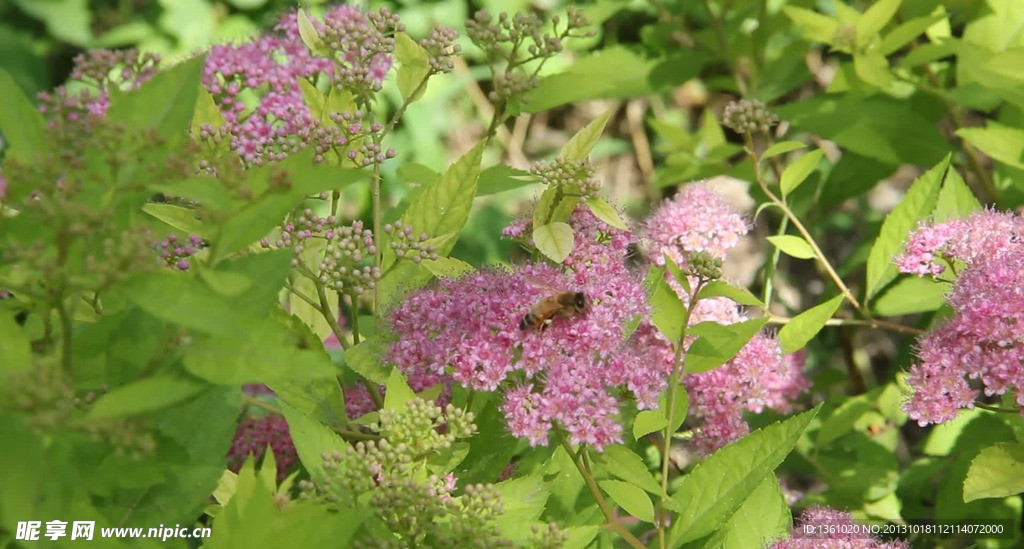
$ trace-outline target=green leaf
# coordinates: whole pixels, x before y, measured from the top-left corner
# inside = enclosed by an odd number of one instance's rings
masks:
[[[291,196],[281,193],[273,193],[248,204],[237,213],[225,221],[220,227],[220,231],[214,239],[210,256],[211,263],[215,264],[232,253],[246,248],[268,234],[273,228],[281,224],[295,206],[297,201]]]
[[[86,416],[86,420],[129,416],[168,407],[193,397],[209,387],[208,385],[183,377],[168,375],[161,375],[140,380],[114,389],[100,397]]]
[[[774,144],[764,151],[760,157],[760,160],[766,160],[778,155],[808,147],[805,143],[798,141],[783,141]]]
[[[572,251],[574,247],[574,235],[572,229],[566,222],[553,222],[536,228],[533,232],[533,240],[536,247],[542,254],[557,263],[564,261]]]
[[[799,27],[803,30],[805,38],[814,41],[832,45],[838,30],[838,22],[835,20],[810,10],[791,6],[785,6],[782,11]]]
[[[392,370],[386,383],[386,392],[385,396],[384,409],[389,410],[395,410],[404,409],[408,402],[416,398],[416,394],[409,386],[401,372],[396,368]]]
[[[854,69],[855,73],[860,80],[882,90],[888,90],[892,85],[892,75],[889,68],[888,60],[877,51],[870,51],[865,53],[858,53],[854,55]]]
[[[329,426],[344,426],[347,421],[344,394],[341,386],[336,378],[325,378],[316,380],[301,381],[281,380],[267,384],[275,393],[278,399],[287,402],[291,407],[319,422]]]
[[[1013,442],[1003,442],[983,449],[972,461],[963,485],[963,501],[968,502],[985,498],[1004,498],[1024,492],[1024,444]]]
[[[308,14],[305,9],[299,9],[297,13],[297,25],[300,37],[307,49],[315,55],[323,56],[329,53],[323,41],[320,37]]]
[[[554,222],[562,222],[567,221],[579,202],[579,196],[562,196],[559,198],[560,193],[558,188],[553,187],[548,187],[541,195],[535,208],[533,218],[533,225],[534,229],[546,224]]]
[[[654,523],[654,508],[649,496],[641,489],[629,483],[613,480],[605,480],[598,483],[601,488],[624,510],[631,515],[646,522]]]
[[[645,282],[645,286],[650,288],[648,300],[652,308],[651,320],[658,329],[669,341],[676,343],[680,340],[684,326],[685,307],[679,297],[665,279],[665,269],[652,267]]]
[[[92,24],[92,14],[87,0],[50,0],[46,1],[30,0],[15,0],[15,4],[26,13],[45,23],[47,30],[54,38],[83,48],[88,46],[93,37],[91,30]]]
[[[424,188],[409,205],[402,217],[402,222],[412,227],[415,232],[425,233],[432,237],[451,233],[460,234],[468,219],[473,200],[476,192],[484,143],[480,143],[464,155],[447,169],[442,175]],[[437,247],[436,252],[439,256],[447,256],[456,241],[452,239]]]
[[[805,311],[790,320],[779,332],[778,336],[783,352],[787,354],[794,352],[802,348],[824,327],[826,323],[835,314],[845,297],[840,294],[829,300]]]
[[[764,308],[763,302],[744,288],[735,287],[721,280],[714,280],[701,288],[697,295],[697,300],[718,297],[725,297],[732,300],[741,305],[756,306]]]
[[[195,210],[169,204],[152,203],[148,203],[143,206],[143,211],[172,227],[189,234],[194,234],[206,238],[212,236],[211,231],[207,228],[197,219]]]
[[[592,197],[586,199],[586,203],[590,210],[596,217],[610,226],[623,231],[628,231],[628,228],[615,209],[600,197]]]
[[[783,172],[780,181],[780,188],[783,196],[787,196],[800,186],[815,169],[823,155],[822,149],[816,149],[804,155],[788,165]]]
[[[194,375],[215,384],[236,385],[255,383],[266,383],[284,379],[298,381],[330,378],[340,373],[322,347],[310,348],[308,341],[288,328],[287,324],[274,320],[264,320],[247,328],[244,337],[228,337],[208,338],[198,342],[188,349],[184,359],[185,368]]]
[[[215,130],[221,129],[225,122],[223,116],[210,93],[205,87],[201,87],[198,93],[195,105],[195,109],[190,124],[190,130],[192,135],[198,137],[202,126],[206,123]],[[300,83],[306,80],[300,79]]]
[[[949,284],[934,280],[928,277],[907,276],[896,280],[893,284],[887,286],[884,292],[871,302],[871,310],[875,313],[882,316],[898,316],[931,311],[935,311],[945,303],[945,297],[949,290]]]
[[[12,315],[0,310],[0,380],[4,379],[10,374],[27,369],[31,366],[32,355],[29,340],[21,326],[16,322]]]
[[[283,417],[288,421],[289,433],[301,462],[314,481],[323,481],[327,476],[323,467],[323,454],[335,451],[345,452],[350,446],[332,429],[291,405],[288,401],[278,401]]]
[[[240,336],[252,325],[250,319],[238,313],[231,301],[215,292],[197,279],[174,273],[166,273],[138,277],[125,283],[126,292],[128,299],[153,316],[184,327],[210,334],[229,336]]]
[[[617,444],[604,447],[602,452],[593,454],[594,460],[614,476],[633,485],[656,495],[664,494],[660,485],[655,479],[641,457],[633,451],[623,445]]]
[[[886,35],[883,39],[878,51],[884,56],[888,56],[910,43],[924,32],[931,26],[941,20],[945,20],[947,16],[944,9],[940,9],[929,15],[913,18],[899,25]]]
[[[663,412],[665,418],[668,423],[669,430],[673,433],[677,432],[680,427],[687,417],[689,409],[689,399],[688,394],[680,384],[674,392],[674,405],[671,412],[671,417],[669,417],[668,392],[664,392],[659,399],[659,411]]]
[[[664,414],[659,410],[641,410],[634,419],[633,428],[633,436],[635,440],[639,440],[646,435],[663,429],[668,425],[668,421]]]
[[[803,259],[811,259],[816,257],[814,251],[808,243],[802,237],[793,235],[776,235],[767,237],[769,241],[784,253],[793,257]]]
[[[941,185],[950,166],[950,157],[948,154],[942,161],[917,179],[911,186],[904,197],[886,217],[878,237],[873,244],[867,263],[866,272],[866,293],[870,299],[888,282],[896,276],[896,267],[892,262],[894,256],[902,251],[906,237],[917,225],[919,221],[926,219],[933,209],[939,195]]]
[[[761,317],[734,324],[722,324],[708,321],[699,323],[690,327],[688,335],[701,336],[692,343],[685,353],[685,373],[697,373],[710,370],[723,364],[735,356],[760,330],[767,322],[767,317]]]
[[[562,149],[559,156],[570,160],[582,160],[587,158],[594,146],[600,138],[613,111],[607,110],[604,114],[590,122],[572,137],[569,141]]]
[[[477,193],[477,196],[481,196],[499,193],[516,189],[535,184],[537,183],[536,178],[531,175],[528,171],[518,169],[502,164],[498,164],[481,171]]]
[[[792,517],[785,498],[774,475],[767,475],[729,520],[703,543],[703,547],[720,547],[724,549],[738,549],[763,548],[770,542],[786,536],[790,528]]]
[[[348,367],[364,378],[381,385],[387,384],[392,371],[384,365],[381,342],[375,338],[371,338],[349,348],[345,353],[345,362]]]
[[[430,73],[430,65],[427,51],[406,34],[401,32],[395,34],[395,55],[399,65],[397,76],[397,84],[403,99],[410,103],[420,98],[425,90],[426,86],[422,85]]]
[[[105,117],[112,122],[120,122],[129,130],[140,131],[152,128],[162,137],[172,141],[185,136],[193,116],[200,87],[200,80],[206,55],[201,55],[185,61],[166,70],[161,70],[149,81],[136,90],[124,93],[116,92],[111,94],[110,105]]]
[[[772,424],[720,449],[694,468],[679,484],[677,490],[672,497],[682,508],[669,533],[670,545],[674,547],[681,543],[697,540],[722,527],[764,480],[788,455],[819,410],[820,405],[811,410]]]
[[[956,131],[956,135],[962,138],[992,158],[1009,166],[1019,169],[1024,169],[1024,130],[1002,125],[993,121],[989,121],[985,128],[962,128]]]
[[[5,153],[7,157],[29,165],[37,161],[37,158],[47,153],[50,149],[46,133],[44,119],[32,102],[28,99],[8,72],[0,68],[0,97],[4,97],[4,106],[0,111],[0,129],[6,142]]]
[[[901,0],[876,0],[864,13],[858,20],[856,24],[856,43],[858,47],[864,47],[868,45],[873,38],[877,34],[892,20],[900,6]]]
[[[933,221],[937,223],[966,218],[971,214],[982,209],[982,205],[963,179],[957,170],[949,170],[941,188],[932,217]]]
[[[624,46],[611,46],[593,52],[577,60],[563,72],[544,77],[538,87],[530,92],[523,111],[535,113],[548,110],[561,105],[594,98],[624,98],[648,94],[660,85],[668,87],[674,84],[656,82],[659,63],[657,59]],[[680,84],[687,79],[687,75],[697,75],[706,57],[699,52],[686,52],[690,55],[672,58],[671,75],[673,83]]]
[[[529,534],[529,528],[523,528],[527,524],[531,524],[540,517],[550,494],[541,475],[535,474],[529,476],[514,478],[495,484],[496,488],[501,496],[504,507],[504,513],[494,521],[502,536],[514,542],[523,542]]]
[[[427,259],[420,263],[434,276],[440,278],[458,278],[463,275],[475,271],[476,268],[460,259],[448,257],[439,257],[435,260]]]

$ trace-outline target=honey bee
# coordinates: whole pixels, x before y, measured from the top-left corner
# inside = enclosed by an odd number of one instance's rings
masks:
[[[544,298],[533,305],[530,310],[521,320],[519,325],[521,330],[532,329],[539,332],[543,332],[555,317],[570,317],[584,312],[587,304],[586,295],[582,292],[561,292]]]

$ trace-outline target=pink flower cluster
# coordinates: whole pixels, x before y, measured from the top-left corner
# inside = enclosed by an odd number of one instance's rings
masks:
[[[702,420],[693,440],[699,450],[707,454],[749,433],[749,426],[741,415],[746,411],[758,413],[768,408],[781,412],[791,411],[793,401],[810,386],[803,374],[804,354],[783,355],[777,340],[764,334],[756,336],[733,358],[721,367],[706,372],[685,375],[682,381],[689,394],[691,415]],[[652,259],[656,264],[664,265],[666,255],[681,266],[687,265],[687,255],[696,252],[704,252],[723,260],[727,253],[750,228],[746,220],[719,195],[704,185],[692,184],[685,187],[672,198],[665,200],[645,223]],[[749,319],[734,302],[726,298],[709,298],[697,303],[690,320],[691,325],[707,321],[728,324],[743,322]],[[691,297],[670,277],[670,281],[684,303],[689,303]]]
[[[545,444],[552,429],[564,429],[573,443],[587,443],[597,447],[621,441],[621,425],[616,421],[620,388],[629,389],[642,409],[656,406],[658,394],[663,390],[672,364],[659,354],[663,349],[645,344],[653,337],[649,326],[642,325],[627,341],[625,326],[648,315],[643,288],[622,263],[631,235],[601,223],[587,210],[577,210],[569,221],[576,231],[576,247],[565,262],[566,270],[539,263],[525,265],[512,271],[483,270],[415,292],[389,314],[395,337],[387,358],[407,374],[427,372],[439,375],[449,374],[467,388],[484,391],[504,390],[505,402],[502,407],[510,431],[536,445]],[[535,304],[560,292],[584,292],[587,303],[584,311],[553,318],[543,331],[520,329],[520,322]]]
[[[281,416],[266,416],[264,417],[247,417],[239,424],[227,456],[229,469],[235,472],[239,471],[247,458],[252,454],[257,460],[262,459],[268,445],[273,451],[277,469],[277,478],[282,481],[287,475],[289,469],[297,462],[297,453],[289,433],[287,422]]]
[[[848,513],[827,507],[820,506],[806,509],[795,527],[791,531],[789,539],[780,540],[771,545],[768,549],[910,549],[910,545],[904,541],[884,541],[876,537],[866,536],[856,530],[852,516]]]
[[[203,74],[203,84],[213,97],[226,123],[217,133],[208,127],[202,129],[202,138],[228,138],[229,144],[248,164],[257,165],[281,159],[307,146],[315,146],[319,161],[328,149],[347,145],[374,125],[351,124],[340,116],[362,116],[358,113],[330,113],[335,126],[324,125],[314,119],[305,103],[298,79],[314,79],[321,74],[335,85],[352,92],[372,93],[378,90],[392,63],[390,55],[394,45],[389,33],[398,27],[397,19],[383,8],[379,13],[364,14],[351,6],[340,5],[327,12],[322,21],[313,19],[313,24],[328,50],[341,57],[322,57],[311,54],[299,35],[296,12],[284,16],[275,28],[275,32],[241,44],[214,46],[208,55]],[[372,156],[386,156],[377,149]],[[348,156],[355,157],[358,153],[353,149]],[[251,106],[253,93],[256,101],[255,107]],[[365,105],[369,100],[368,96],[362,98]]]
[[[190,235],[185,242],[181,241],[177,234],[172,233],[168,237],[153,244],[161,260],[168,266],[176,268],[183,271],[188,270],[190,266],[190,262],[189,258],[199,251],[203,247],[204,243],[202,238],[196,235]]]
[[[917,274],[937,274],[945,269],[932,259],[941,256],[951,265],[964,265],[947,298],[954,312],[950,318],[917,340],[919,362],[911,367],[907,381],[914,391],[904,406],[908,414],[922,425],[953,420],[961,408],[973,408],[975,399],[983,392],[986,396],[1000,395],[1013,388],[1017,389],[1017,404],[1024,406],[1024,350],[1024,218],[1015,214],[984,211],[965,219],[919,228],[908,240],[907,253],[897,261],[902,271]],[[969,380],[976,380],[982,388],[973,388]]]

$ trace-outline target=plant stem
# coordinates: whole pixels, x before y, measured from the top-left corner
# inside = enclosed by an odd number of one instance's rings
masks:
[[[834,318],[826,321],[825,326],[866,326],[873,329],[885,330],[917,336],[924,334],[927,331],[912,327],[874,318],[862,319]],[[768,323],[782,325],[786,324],[792,320],[791,318],[772,315],[769,315]]]
[[[568,441],[565,434],[561,430],[557,430],[560,443],[572,460],[594,497],[597,504],[607,520],[610,528],[617,533],[632,547],[636,549],[646,549],[644,544],[620,523],[613,510],[604,498],[590,470],[582,461],[578,452],[574,451]]]
[[[762,190],[776,206],[780,208],[811,248],[818,262],[837,286],[848,302],[858,311],[866,317],[870,318],[870,313],[857,299],[835,270],[818,245],[813,237],[784,201],[768,188],[753,148],[753,141],[749,133],[744,135],[746,145],[745,150],[754,167],[756,180]]]

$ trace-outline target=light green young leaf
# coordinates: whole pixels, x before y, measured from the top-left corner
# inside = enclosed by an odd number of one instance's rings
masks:
[[[793,257],[803,259],[811,259],[815,257],[815,253],[809,244],[802,237],[793,235],[776,235],[767,237],[767,239],[784,253]]]
[[[784,353],[792,353],[804,347],[825,325],[832,317],[843,301],[844,296],[840,294],[829,300],[805,311],[793,318],[779,331],[778,338]]]
[[[618,478],[653,494],[658,495],[664,494],[659,483],[655,479],[641,457],[630,449],[620,444],[606,446],[602,452],[593,454],[594,460],[610,474]]]
[[[888,64],[888,60],[877,51],[870,51],[863,53],[854,53],[854,69],[855,73],[859,79],[881,90],[887,90],[891,87],[893,82],[892,75]]]
[[[439,257],[435,260],[423,260],[421,264],[434,276],[438,278],[457,278],[463,275],[476,271],[475,267],[466,262],[456,258],[446,257]]]
[[[579,201],[579,196],[565,196],[559,197],[558,189],[549,186],[542,194],[534,210],[533,225],[535,229],[543,225],[554,222],[563,222],[568,220]]]
[[[664,279],[665,268],[652,268],[649,272],[644,285],[649,288],[648,299],[652,309],[651,320],[658,329],[669,341],[678,342],[682,333],[684,321],[685,307],[679,297]]]
[[[184,377],[168,375],[163,375],[143,379],[114,389],[99,398],[86,416],[87,420],[130,416],[171,406],[194,396],[206,389],[210,386]]]
[[[892,20],[900,6],[901,0],[876,0],[864,13],[858,20],[856,24],[856,42],[857,46],[862,48],[867,46],[874,37]]]
[[[949,290],[949,284],[937,281],[927,277],[908,276],[897,280],[892,284],[886,287],[885,291],[871,301],[871,312],[881,316],[899,316],[931,311],[935,311],[945,303],[945,298]]]
[[[760,160],[766,160],[775,156],[803,148],[807,146],[805,143],[798,141],[784,141],[774,144],[764,151],[760,157]]]
[[[816,149],[799,158],[787,166],[783,172],[780,181],[780,188],[783,196],[787,196],[802,184],[813,171],[818,164],[823,155],[822,149]]]
[[[977,211],[981,210],[983,206],[956,170],[950,170],[943,182],[932,216],[934,222],[939,223],[956,219],[962,219]]]
[[[943,160],[916,180],[911,186],[904,197],[888,215],[883,223],[880,234],[873,245],[866,265],[866,293],[869,298],[874,296],[882,287],[896,276],[896,267],[892,262],[894,256],[903,250],[904,241],[910,231],[914,229],[919,221],[925,220],[933,210],[940,192],[941,185],[950,166],[950,158],[948,154]]]
[[[1013,442],[1003,442],[982,449],[970,464],[963,486],[963,499],[965,503],[984,498],[1004,498],[1024,492],[1024,444]]]
[[[587,158],[594,146],[600,138],[613,111],[609,110],[599,117],[589,123],[576,134],[570,140],[563,148],[559,156],[572,160],[581,160]]]
[[[936,11],[929,15],[913,18],[901,24],[895,28],[884,37],[878,51],[884,56],[888,56],[908,44],[923,33],[934,24],[948,17],[941,5]]]
[[[205,87],[201,87],[198,93],[190,128],[192,135],[198,136],[203,125],[209,125],[215,130],[220,129],[224,124],[224,119],[212,96]]]
[[[185,136],[194,113],[200,88],[200,82],[205,55],[200,55],[157,73],[150,81],[142,85],[139,89],[123,93],[119,92],[111,94],[110,106],[105,117],[110,121],[124,124],[129,131],[142,131],[154,128],[159,136],[169,140],[175,140]]]
[[[407,383],[401,372],[396,369],[392,369],[386,384],[386,391],[385,396],[384,409],[389,410],[395,410],[404,409],[407,403],[416,398],[416,394]]]
[[[682,480],[672,498],[683,508],[669,531],[670,546],[676,547],[680,544],[699,539],[722,527],[764,480],[788,455],[820,408],[820,404],[812,410],[799,414],[756,431],[738,441],[726,446],[710,456]]]
[[[663,412],[659,410],[643,410],[639,412],[634,420],[632,433],[635,440],[639,440],[646,435],[663,429],[669,423]]]
[[[345,452],[349,444],[330,428],[309,415],[297,409],[287,402],[278,400],[278,404],[288,424],[289,432],[297,453],[303,465],[313,479],[321,481],[327,477],[323,467],[323,454],[335,451]]]
[[[360,342],[347,350],[344,355],[346,365],[361,376],[377,384],[383,385],[388,384],[392,371],[384,365],[383,354],[380,341],[376,338],[372,338]]]
[[[668,424],[669,430],[673,433],[677,432],[688,415],[689,407],[689,399],[688,394],[684,388],[680,385],[674,392],[674,404],[671,411],[671,417],[669,417],[669,408],[668,391],[663,392],[659,399],[659,410],[664,416]]]
[[[423,94],[426,87],[424,82],[430,73],[430,66],[427,51],[406,34],[401,32],[395,34],[395,56],[399,63],[399,67],[397,75],[397,83],[403,99],[409,102],[419,99]]]
[[[539,518],[543,512],[550,493],[542,476],[538,474],[532,474],[511,479],[495,484],[504,504],[504,512],[494,523],[504,537],[514,542],[524,542],[529,534],[529,528],[523,528],[523,524],[531,524]]]
[[[50,149],[45,132],[45,122],[33,103],[28,99],[8,72],[0,68],[0,97],[5,97],[5,105],[0,111],[0,129],[6,142],[6,156],[28,165]]]
[[[572,229],[566,222],[553,222],[536,228],[533,232],[533,240],[536,247],[540,252],[553,261],[560,263],[565,260],[574,248],[574,235]]]
[[[170,204],[148,203],[143,206],[143,211],[172,227],[181,231],[207,238],[211,236],[211,232],[200,221],[196,219],[196,211],[191,209]]]
[[[251,324],[251,319],[238,313],[230,300],[218,294],[197,279],[167,273],[159,275],[140,277],[125,283],[125,288],[128,299],[153,316],[175,324],[209,334],[229,336],[239,336],[245,334]]]
[[[788,17],[799,27],[803,30],[805,37],[810,40],[831,45],[833,44],[838,30],[838,22],[835,20],[810,10],[790,6],[786,6],[782,9]]]
[[[614,208],[601,198],[597,197],[586,198],[586,204],[593,214],[608,225],[624,231],[628,230],[627,226]]]
[[[300,37],[307,49],[315,55],[322,56],[328,53],[327,49],[323,41],[320,37],[308,14],[303,8],[297,11],[297,24]]]
[[[791,526],[792,516],[778,482],[774,475],[767,475],[731,518],[721,528],[707,538],[700,540],[704,547],[719,547],[723,549],[738,549],[763,548],[768,543],[786,536]]]
[[[1002,125],[993,121],[989,121],[985,128],[963,128],[956,131],[956,135],[964,139],[992,158],[1009,166],[1019,169],[1024,169],[1024,130]]]
[[[5,312],[0,312],[0,381],[5,379],[7,375],[30,368],[32,355],[29,340],[21,326],[15,321],[13,317]]]
[[[597,484],[626,512],[635,517],[646,522],[653,523],[654,519],[654,507],[647,493],[638,487],[625,482],[613,480],[603,480]]]
[[[473,200],[476,193],[484,142],[481,142],[450,166],[442,175],[425,187],[409,205],[402,217],[402,222],[412,227],[417,232],[423,232],[433,237],[450,233],[460,234],[468,219]],[[455,244],[455,239],[450,239],[435,250],[439,256],[446,256]]]

